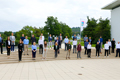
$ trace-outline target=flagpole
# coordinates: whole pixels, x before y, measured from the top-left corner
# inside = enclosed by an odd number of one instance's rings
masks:
[[[81,41],[81,18],[80,20],[80,43]]]

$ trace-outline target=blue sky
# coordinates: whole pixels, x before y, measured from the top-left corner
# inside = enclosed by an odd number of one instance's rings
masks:
[[[24,26],[28,25],[31,26],[42,27],[46,24],[44,23],[49,15],[50,16],[58,17],[58,20],[63,22],[70,26],[70,27],[79,26],[80,24],[80,18],[82,19],[86,19],[87,16],[93,17],[97,19],[101,17],[106,18],[110,18],[110,11],[108,10],[101,10],[101,8],[105,6],[114,1],[115,0],[0,0],[0,31],[19,31]]]

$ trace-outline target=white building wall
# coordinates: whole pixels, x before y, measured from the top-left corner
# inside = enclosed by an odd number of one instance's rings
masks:
[[[116,42],[120,41],[120,7],[117,8],[112,10],[111,13],[111,38],[114,38]]]

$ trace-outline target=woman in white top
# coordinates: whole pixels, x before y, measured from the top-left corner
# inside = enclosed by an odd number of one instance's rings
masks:
[[[105,50],[105,56],[103,57],[106,57],[106,53],[107,53],[107,57],[110,57],[108,55],[109,45],[107,41],[106,42],[105,46],[104,44]]]
[[[43,52],[44,40],[42,38],[42,36],[41,36],[38,42],[39,46],[39,55],[40,53],[43,54]]]
[[[110,39],[108,39],[109,49],[109,55],[110,53],[111,43]]]
[[[89,41],[89,44],[87,46],[87,52],[88,58],[91,58],[91,43]]]
[[[48,50],[47,46],[47,42],[45,40],[44,45],[44,50],[43,48],[44,52],[43,50],[43,56],[42,60],[45,59],[46,59],[47,53],[47,48]]]

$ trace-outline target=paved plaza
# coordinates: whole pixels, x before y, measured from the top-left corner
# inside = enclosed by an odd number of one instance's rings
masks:
[[[0,64],[0,80],[120,80],[120,63],[119,65],[120,59],[88,59],[86,60],[60,60],[50,61],[34,62],[22,63],[4,64]]]
[[[120,80],[120,63],[119,65],[120,60],[119,58],[115,58],[115,53],[111,53],[111,55],[110,56],[105,58],[104,55],[104,49],[102,49],[102,54],[100,54],[100,57],[96,57],[95,54],[95,50],[93,47],[91,58],[88,59],[86,55],[84,55],[84,49],[82,49],[81,55],[82,59],[77,59],[77,54],[73,54],[71,50],[71,59],[67,59],[66,61],[66,54],[67,52],[62,49],[61,49],[57,59],[54,58],[54,53],[53,49],[48,49],[47,59],[46,60],[42,60],[42,54],[38,54],[40,53],[37,51],[36,60],[32,60],[32,53],[30,49],[29,51],[29,56],[27,55],[22,55],[22,60],[20,63],[18,60],[18,52],[12,52],[10,58],[8,59],[6,54],[0,54],[0,80]]]

